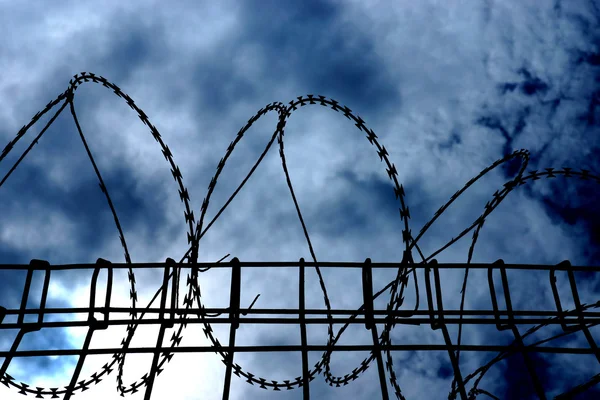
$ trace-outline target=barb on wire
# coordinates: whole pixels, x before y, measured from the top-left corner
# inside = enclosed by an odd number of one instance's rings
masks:
[[[555,266],[506,265],[501,259],[490,265],[471,263],[474,247],[486,217],[515,189],[531,181],[560,176],[600,182],[600,178],[586,170],[545,168],[545,172],[532,171],[524,177],[530,153],[522,149],[494,162],[455,193],[413,239],[409,224],[410,214],[403,186],[398,183],[396,166],[389,161],[387,149],[380,144],[375,133],[347,107],[323,96],[301,96],[285,105],[281,103],[270,103],[258,111],[237,134],[220,160],[202,203],[198,220],[194,216],[180,169],[175,163],[172,153],[146,115],[122,89],[99,75],[83,72],[74,76],[67,89],[22,127],[0,154],[0,163],[8,155],[14,146],[41,117],[63,101],[62,105],[0,182],[1,186],[58,116],[68,105],[102,191],[112,212],[124,252],[125,265],[97,259],[92,276],[89,307],[81,309],[48,309],[45,304],[52,271],[79,268],[84,264],[68,267],[52,264],[43,260],[32,260],[29,266],[0,265],[0,270],[27,269],[27,275],[20,309],[0,308],[0,329],[20,329],[9,351],[0,352],[5,359],[0,370],[0,383],[25,395],[68,399],[98,383],[117,368],[117,390],[120,396],[144,390],[144,399],[150,400],[155,380],[175,354],[181,352],[218,352],[227,370],[222,398],[228,399],[232,373],[263,389],[288,390],[303,387],[303,398],[310,398],[310,382],[321,372],[329,386],[341,387],[355,381],[376,359],[382,399],[389,399],[387,377],[397,399],[405,400],[393,364],[391,351],[414,350],[444,350],[449,354],[454,377],[448,398],[474,399],[481,394],[497,399],[493,393],[478,387],[482,378],[494,364],[515,354],[521,354],[538,397],[545,400],[546,395],[529,354],[537,352],[580,354],[594,354],[600,364],[600,351],[589,329],[600,322],[600,312],[590,310],[600,307],[600,300],[593,304],[581,304],[574,276],[575,271],[596,271],[600,268],[572,266],[567,260]],[[353,122],[375,148],[392,183],[403,228],[402,232],[403,252],[401,261],[392,263],[333,263],[338,267],[361,267],[363,274],[363,305],[356,310],[333,309],[319,268],[335,265],[318,261],[294,191],[285,158],[284,145],[285,126],[293,111],[309,105],[319,105],[340,113]],[[169,257],[163,264],[133,264],[118,216],[79,123],[74,104],[74,92],[84,82],[99,83],[110,89],[133,109],[159,145],[177,185],[187,227],[188,250],[178,263]],[[303,258],[297,263],[249,263],[234,257],[230,262],[221,263],[230,253],[215,263],[199,263],[200,241],[248,180],[269,150],[277,137],[282,166],[312,260],[307,263]],[[427,257],[419,250],[418,241],[444,211],[468,188],[490,171],[515,158],[522,158],[521,168],[515,177],[494,193],[481,215],[455,238]],[[248,129],[260,118],[270,112],[278,113],[278,123],[270,141],[248,174],[211,221],[203,228],[205,215],[218,179],[229,157]],[[253,308],[260,294],[256,296],[248,308],[240,308],[241,275],[244,268],[251,265],[277,267],[293,266],[299,268],[300,306],[298,310]],[[18,357],[79,355],[78,361],[70,382],[64,389],[36,387],[15,380],[7,371],[12,359]],[[539,311],[512,309],[507,270],[528,269],[549,272],[556,309]],[[257,377],[234,362],[235,352],[301,351],[303,355],[302,376],[280,382]],[[302,346],[240,346],[235,344],[237,328],[243,323],[288,323],[300,325],[302,336]],[[82,350],[17,350],[24,334],[49,327],[67,327],[86,326],[88,330]],[[201,299],[199,273],[221,267],[232,268],[230,307],[207,309]],[[494,324],[498,330],[510,330],[515,338],[512,344],[501,346],[460,344],[464,324]],[[477,268],[487,268],[492,310],[464,310],[468,271]],[[424,325],[442,333],[444,345],[419,344],[409,345],[392,345],[391,332],[396,325]],[[460,309],[455,311],[444,307],[439,271],[446,268],[461,268],[465,269]],[[162,283],[146,307],[138,307],[134,269],[163,267]],[[315,268],[327,310],[309,310],[304,308],[304,270],[307,266]],[[356,351],[369,350],[371,355],[345,375],[333,376],[329,362],[333,351]],[[123,375],[126,354],[150,352],[153,356],[149,371],[133,383],[124,384]],[[127,333],[118,349],[88,349],[94,332],[118,325],[127,325]],[[434,257],[474,229],[466,264],[438,264]],[[111,298],[114,268],[127,268],[131,303],[129,308],[111,307]],[[460,367],[460,351],[498,351],[498,356],[472,373],[464,374]],[[348,325],[360,323],[372,333],[373,344],[343,346],[336,344]],[[130,344],[138,325],[158,324],[161,328],[154,348],[131,348]],[[204,333],[212,344],[207,347],[181,346],[182,334],[187,325],[201,323]],[[556,286],[555,271],[567,271],[575,310],[564,310]],[[580,331],[585,335],[589,348],[566,348],[539,346],[544,343]],[[44,271],[44,283],[39,309],[26,309],[33,272]],[[85,379],[78,380],[87,355],[92,354],[112,354],[112,360]],[[328,324],[328,339],[326,346],[308,345],[306,338],[306,324]],[[373,295],[372,268],[397,268],[396,278]],[[526,346],[523,340],[546,325],[561,325],[563,333]],[[64,312],[83,312],[88,314],[87,321],[56,322],[44,321],[44,316]],[[600,381],[600,373],[564,390],[561,399],[584,392]],[[96,307],[97,276],[104,270],[108,273],[106,296],[103,307]],[[211,323],[226,323],[230,325],[229,345],[224,347],[213,334]],[[499,309],[492,271],[496,267],[500,271],[506,311]],[[413,310],[402,309],[411,271],[417,300]],[[427,310],[419,310],[419,289],[416,271],[422,269],[425,277]],[[385,310],[374,310],[373,301],[389,289],[389,300]],[[312,368],[308,368],[308,351],[323,351],[322,357]],[[298,317],[284,318],[253,317],[254,314],[292,314]],[[448,330],[448,324],[458,326],[457,344],[453,343]],[[180,304],[179,289],[183,278],[188,291]],[[38,314],[37,322],[24,322],[24,316],[30,313]],[[173,329],[168,348],[162,345],[168,329]],[[518,327],[525,324],[538,324],[523,334]],[[5,316],[15,314],[17,324],[3,322]],[[125,319],[110,319],[110,315],[124,314],[130,315]],[[333,323],[344,323],[343,327],[334,335]],[[180,274],[186,263],[190,271],[185,278]],[[413,261],[413,247],[422,261]],[[376,324],[383,324],[384,328],[378,336]],[[100,321],[93,316],[96,312],[104,314]],[[160,294],[159,307],[151,307]],[[324,313],[326,318],[307,318]],[[385,369],[382,352],[386,353]]]

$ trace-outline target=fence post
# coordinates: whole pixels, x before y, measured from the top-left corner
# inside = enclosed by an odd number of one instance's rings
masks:
[[[535,389],[536,393],[541,400],[546,400],[546,397],[543,388],[535,370],[534,366],[529,356],[524,350],[524,343],[517,327],[515,323],[506,271],[503,260],[499,259],[490,266],[488,270],[488,278],[492,303],[495,315],[497,329],[500,331],[508,329],[511,329],[523,358]],[[505,325],[501,325],[500,320],[500,316],[496,298],[492,272],[495,265],[499,265],[501,276],[507,311],[508,323]]]
[[[70,400],[74,390],[82,368],[84,364],[91,340],[95,331],[107,329],[109,325],[109,311],[112,288],[113,275],[112,272],[111,262],[98,257],[96,262],[96,266],[92,275],[90,290],[88,321],[90,325],[82,348],[83,352],[80,356],[71,378],[71,380],[64,397],[63,400]],[[104,321],[100,322],[95,319],[94,314],[97,282],[101,267],[105,265],[108,269],[107,286],[104,309]]]
[[[173,322],[171,318],[166,322],[164,316],[166,309],[166,305],[169,283],[169,267],[172,267],[174,271],[171,295],[171,307],[173,307],[176,291],[175,293],[176,266],[175,261],[171,258],[167,258],[165,264],[163,275],[163,279],[159,314],[158,316],[160,324],[159,332],[156,344],[156,348],[162,347],[165,331],[167,327],[173,327]],[[155,376],[161,372],[158,367],[159,353],[155,352],[153,356],[153,360],[150,369],[147,380],[146,388],[144,396],[144,400],[150,400],[154,382]],[[170,315],[173,315],[173,308]]]
[[[437,259],[432,259],[429,265],[436,266],[433,268],[436,293],[436,298],[438,310],[438,317],[436,321],[434,318],[434,313],[430,277],[431,267],[425,267],[425,279],[429,312],[430,312],[431,324],[431,328],[434,330],[441,329],[453,368],[455,376],[462,400],[467,400],[467,396],[458,361],[456,356],[452,348],[452,344],[444,319],[443,303],[439,270]]]
[[[365,327],[367,330],[371,330],[373,343],[373,352],[376,357],[381,390],[383,400],[388,400],[389,398],[383,361],[379,344],[379,339],[377,333],[376,325],[374,322],[374,309],[373,298],[372,275],[371,259],[367,258],[362,268],[363,301],[365,314]]]
[[[570,261],[565,260],[557,265],[569,268],[567,271],[576,311],[578,322],[576,325],[568,326],[563,318],[565,314],[562,307],[556,283],[555,269],[550,269],[550,281],[557,309],[559,321],[564,332],[574,332],[580,329],[583,331],[586,338],[599,363],[600,361],[600,352],[586,324],[582,313],[583,309],[580,300],[573,271],[570,269],[571,265]],[[556,397],[561,400],[574,398],[577,394],[581,393],[600,382],[600,376],[596,375],[586,383],[576,386]]]
[[[310,394],[309,385],[310,379],[308,367],[308,361],[307,338],[305,316],[305,262],[304,258],[300,258],[299,263],[299,320],[301,332],[302,358],[303,380],[303,400],[310,400]]]
[[[20,309],[17,324],[20,329],[10,349],[10,355],[6,357],[0,369],[0,378],[4,375],[8,367],[12,360],[12,356],[16,351],[24,335],[27,333],[38,331],[42,328],[43,317],[49,285],[51,271],[49,262],[45,260],[32,259],[30,262],[24,287]],[[34,270],[45,270],[45,275],[44,284],[42,290],[42,294],[39,309],[38,319],[36,323],[29,325],[25,325],[24,318],[31,284]]]
[[[224,383],[223,400],[228,400],[229,398],[231,379],[234,351],[236,330],[239,326],[240,293],[241,289],[241,266],[238,258],[235,257],[230,261],[232,272],[230,300],[230,320],[231,318],[229,341],[229,353],[227,358],[225,379]]]

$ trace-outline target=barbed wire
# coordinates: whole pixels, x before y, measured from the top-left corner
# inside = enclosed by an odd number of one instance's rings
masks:
[[[32,260],[29,267],[20,310],[0,309],[5,314],[19,314],[17,325],[1,324],[0,329],[21,329],[0,369],[0,382],[25,394],[33,394],[38,398],[63,396],[64,400],[98,383],[117,367],[116,387],[120,396],[135,393],[144,385],[146,399],[150,399],[155,377],[162,372],[177,351],[204,351],[197,347],[181,347],[182,333],[189,323],[203,323],[203,331],[212,344],[209,349],[219,354],[226,367],[224,399],[229,397],[231,373],[265,389],[286,390],[303,387],[304,399],[309,397],[309,383],[322,371],[328,385],[339,387],[357,379],[369,366],[373,360],[377,360],[382,398],[389,399],[385,377],[386,370],[397,399],[404,400],[394,369],[391,351],[412,348],[392,344],[390,333],[396,324],[430,324],[432,329],[442,331],[445,343],[441,348],[447,351],[453,368],[454,377],[448,398],[475,399],[480,393],[492,398],[498,397],[478,386],[485,373],[496,363],[516,353],[522,354],[537,395],[544,400],[546,396],[528,354],[532,352],[570,352],[574,354],[594,354],[600,363],[600,353],[588,328],[597,325],[589,309],[598,307],[600,303],[580,304],[573,271],[579,270],[566,261],[556,266],[547,266],[557,309],[544,315],[547,319],[513,318],[520,312],[512,311],[506,273],[507,266],[501,260],[486,266],[494,310],[487,313],[494,319],[462,318],[470,313],[464,310],[467,278],[476,241],[487,216],[515,189],[530,181],[560,176],[600,182],[600,178],[586,170],[575,171],[571,168],[536,170],[523,177],[529,161],[529,151],[520,149],[498,160],[482,171],[451,197],[422,228],[417,237],[413,239],[409,225],[410,214],[403,186],[398,183],[396,166],[388,160],[388,153],[359,115],[355,116],[349,108],[323,96],[301,96],[286,105],[272,102],[258,111],[238,133],[219,162],[202,203],[200,217],[196,223],[180,168],[175,164],[172,153],[146,115],[118,86],[95,74],[83,72],[74,76],[66,90],[33,117],[30,123],[22,127],[0,154],[0,163],[14,146],[39,119],[62,101],[62,105],[1,181],[1,186],[68,104],[80,136],[114,218],[128,270],[131,306],[128,312],[130,319],[116,321],[109,318],[110,312],[123,312],[110,306],[112,270],[120,266],[103,259],[97,261],[91,283],[90,307],[79,311],[90,313],[83,325],[89,328],[81,351],[53,350],[52,355],[78,354],[79,358],[70,383],[63,389],[37,387],[33,389],[26,383],[18,382],[6,372],[13,357],[51,354],[46,351],[16,351],[23,335],[57,323],[43,322],[45,302],[51,271],[59,269],[42,260]],[[386,166],[386,173],[393,184],[394,196],[398,200],[404,247],[402,261],[392,267],[397,268],[396,278],[373,296],[371,268],[380,266],[367,259],[363,266],[363,305],[357,310],[334,310],[319,267],[329,263],[318,262],[297,201],[286,164],[283,139],[285,126],[292,112],[308,105],[319,105],[344,114],[366,137]],[[197,263],[201,239],[239,192],[268,152],[277,136],[283,171],[311,254],[312,262],[299,261],[301,310],[293,310],[299,319],[286,319],[286,323],[301,324],[302,346],[274,346],[283,351],[303,351],[303,375],[292,379],[277,381],[255,376],[233,361],[233,354],[245,348],[235,345],[235,330],[244,322],[273,322],[281,319],[240,319],[240,314],[264,313],[269,310],[252,309],[258,295],[246,310],[239,307],[240,268],[249,264],[235,259],[224,265],[220,264],[229,254],[215,263]],[[179,262],[169,258],[161,266],[164,270],[163,282],[146,308],[138,308],[134,268],[117,213],[84,136],[74,108],[74,92],[84,82],[100,83],[126,101],[159,144],[178,188],[179,197],[185,208],[184,217],[189,230],[187,236],[189,248]],[[517,157],[523,160],[515,178],[506,182],[503,189],[496,191],[480,216],[456,237],[426,258],[416,243],[443,212],[465,191],[488,172]],[[203,230],[204,218],[218,178],[235,147],[253,124],[268,112],[278,112],[278,123],[270,141],[244,180]],[[484,350],[501,351],[499,355],[473,373],[463,378],[459,367],[460,349],[476,351],[478,346],[460,345],[463,323],[494,323],[499,330],[511,330],[516,339],[510,346],[480,346]],[[306,323],[317,323],[304,317],[304,266],[313,266],[317,273],[326,309],[326,319],[317,322],[328,324],[328,340],[320,361],[308,370],[307,352],[319,349],[306,343]],[[438,269],[447,267],[432,258],[474,229],[463,281],[460,310],[444,310]],[[373,345],[361,346],[372,354],[344,376],[334,376],[329,365],[332,351],[355,351],[361,347],[335,345],[350,323],[363,323],[372,332]],[[220,265],[232,267],[231,304],[229,308],[208,310],[202,302],[198,274]],[[86,379],[78,380],[87,354],[107,354],[106,350],[88,349],[94,332],[118,324],[127,324],[127,334],[122,340],[120,349],[109,350],[113,359]],[[123,384],[123,373],[126,353],[150,352],[154,354],[150,371],[131,384]],[[591,348],[580,353],[573,349],[541,348],[536,345],[579,331],[583,331]],[[134,349],[129,346],[139,324],[160,324],[156,347],[149,349]],[[557,270],[567,271],[576,307],[572,310],[562,310],[553,272]],[[34,269],[46,271],[40,309],[26,311],[25,306]],[[548,324],[561,324],[564,333],[526,347],[522,340]],[[101,269],[109,270],[109,283],[104,307],[95,307],[95,286]],[[491,272],[497,268],[501,273],[507,312],[499,311]],[[426,312],[419,311],[419,294],[416,270],[424,268],[428,308]],[[213,334],[211,322],[230,323],[229,346],[223,346]],[[414,279],[416,302],[414,310],[401,310],[411,271]],[[585,391],[600,381],[600,374],[563,393],[564,398]],[[373,300],[389,289],[390,295],[385,311],[373,310]],[[180,308],[179,291],[182,277],[181,270],[186,263],[190,271],[185,280],[187,291]],[[341,321],[332,316],[340,311],[348,312],[350,316],[335,336],[332,325]],[[446,324],[458,324],[458,344],[452,345]],[[521,336],[516,325],[532,321],[538,324]],[[37,323],[24,323],[23,316],[29,312],[38,312]],[[175,328],[168,348],[162,347],[166,329]],[[435,310],[430,278],[431,271],[434,275],[437,310]],[[413,247],[422,259],[419,263],[413,262]],[[146,314],[158,312],[158,318],[142,320]],[[412,349],[435,349],[435,345],[418,345]],[[150,308],[160,294],[161,302],[159,309]],[[105,314],[100,322],[92,314],[98,310]],[[384,323],[384,329],[378,337],[376,323]],[[249,350],[260,352],[273,346],[260,346]],[[171,287],[170,308],[166,305],[169,283]],[[474,384],[467,394],[466,384],[474,379]],[[216,319],[224,312],[229,312],[229,318]],[[10,265],[0,265],[1,270],[16,268]],[[381,354],[383,350],[386,354],[385,369]],[[567,326],[565,321],[576,322],[576,326]],[[74,321],[60,326],[77,326]],[[459,319],[448,319],[455,312]],[[336,263],[347,268],[350,263]],[[478,310],[479,315],[486,315],[486,311]],[[382,312],[385,318],[375,319]],[[188,319],[195,314],[199,320]],[[508,319],[499,319],[505,313]],[[290,310],[274,310],[278,313]]]

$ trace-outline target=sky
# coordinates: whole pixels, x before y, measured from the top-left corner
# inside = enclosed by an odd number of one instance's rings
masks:
[[[310,94],[333,99],[362,118],[385,148],[403,186],[413,239],[451,197],[488,166],[522,148],[530,152],[526,171],[568,167],[600,173],[600,6],[592,0],[376,1],[149,1],[57,2],[0,0],[0,143],[3,149],[33,117],[68,88],[73,75],[89,72],[105,78],[131,97],[160,133],[182,175],[196,221],[218,165],[239,130],[268,104],[289,102]],[[317,103],[296,109],[286,121],[284,139],[287,168],[317,261],[401,262],[404,226],[386,164],[353,121]],[[94,264],[99,257],[117,264],[126,262],[117,228],[68,106],[0,188],[0,264],[27,264],[35,258],[55,264]],[[185,207],[161,149],[133,109],[102,84],[86,82],[75,90],[73,108],[118,215],[132,263],[163,262],[169,257],[179,261],[188,249]],[[600,266],[600,211],[595,180],[560,176],[529,181],[513,190],[485,220],[472,255],[471,263],[556,264],[568,259],[575,266]],[[254,174],[201,240],[198,261],[213,262],[228,254],[243,261],[313,261],[286,179],[276,139]],[[517,158],[488,172],[447,208],[417,242],[427,258],[476,221],[495,194],[517,175],[522,162]],[[176,354],[154,383],[153,398],[221,399],[226,370],[218,354]],[[453,375],[447,351],[406,351],[392,353],[397,383],[406,399],[443,399],[450,393]],[[205,228],[244,179],[277,129],[278,114],[266,112],[246,131],[220,173],[204,221]],[[267,269],[242,269],[240,302],[246,308],[259,293],[255,308],[298,308],[298,272],[295,268]],[[548,399],[600,373],[600,366],[593,355],[540,354],[531,356]],[[78,361],[76,356],[20,358],[11,362],[7,373],[30,387],[65,387]],[[477,386],[501,399],[537,399],[522,356],[516,354],[493,365]],[[555,305],[547,271],[508,271],[513,310],[555,310]],[[293,380],[302,374],[300,353],[235,353],[235,361],[247,372],[270,381]],[[89,303],[92,269],[52,273],[46,307],[86,307]],[[311,399],[364,399],[381,398],[375,361],[359,378],[340,388],[330,387],[321,373],[310,383]],[[362,304],[361,270],[320,268],[332,308],[358,309]],[[239,345],[301,344],[298,325],[241,324],[235,341]],[[88,328],[48,328],[26,334],[18,350],[81,348]],[[199,274],[202,302],[207,307],[229,307],[231,271],[217,267]],[[392,344],[444,344],[442,332],[427,325],[398,325],[390,332]],[[263,389],[233,375],[230,399],[302,399],[302,389],[276,391]],[[491,309],[486,270],[470,270],[464,309]],[[513,342],[512,331],[498,331],[495,326],[464,325],[461,343],[503,345]],[[1,271],[0,306],[19,308],[26,272]],[[2,180],[63,102],[42,117],[0,162]],[[464,270],[440,271],[444,308],[459,310]],[[163,270],[135,270],[138,305],[146,306],[162,282]],[[339,378],[352,372],[370,352],[333,352],[330,372]],[[89,390],[75,394],[78,400],[118,398],[116,369]],[[441,263],[467,263],[474,230],[434,257]],[[122,380],[127,388],[149,370],[151,354],[126,356]],[[600,279],[590,272],[576,272],[581,303],[592,304],[600,299]],[[316,268],[306,268],[306,308],[326,309]],[[127,269],[115,270],[111,306],[131,306]],[[496,352],[462,352],[459,360],[463,377],[495,358]],[[90,348],[119,347],[126,327],[115,326],[94,334]],[[362,324],[346,328],[338,344],[371,344],[371,334]],[[200,324],[187,324],[181,346],[210,346]],[[159,327],[142,325],[137,330],[130,347],[155,346]],[[79,379],[88,379],[112,358],[103,355],[87,357]],[[574,308],[566,272],[557,272],[557,284],[564,309]],[[589,347],[583,332],[549,342],[547,346]],[[308,325],[308,344],[327,344],[327,326]],[[373,270],[375,293],[395,278],[397,270]],[[559,326],[545,326],[524,340],[527,345],[562,332]],[[44,275],[35,272],[28,307],[39,305]],[[9,350],[18,331],[0,330],[0,351]],[[415,308],[415,284],[411,275],[402,310]],[[229,325],[211,324],[219,343],[228,343]],[[0,385],[0,399],[23,399],[16,389]],[[420,310],[426,307],[423,270],[419,270]],[[64,314],[44,320],[86,320],[86,315]],[[578,398],[600,398],[600,387],[593,387]],[[386,308],[390,290],[375,300],[375,308]],[[106,272],[99,277],[98,300],[105,294]],[[309,368],[320,360],[322,352],[309,353]],[[458,327],[447,325],[452,342],[457,343]],[[500,273],[494,274],[501,308]],[[588,329],[597,341],[600,328]],[[386,371],[390,399],[395,396]],[[143,399],[143,389],[128,398]],[[175,330],[167,329],[165,346]],[[521,335],[533,325],[519,326]],[[414,262],[423,261],[413,250]],[[16,322],[14,314],[3,323]]]

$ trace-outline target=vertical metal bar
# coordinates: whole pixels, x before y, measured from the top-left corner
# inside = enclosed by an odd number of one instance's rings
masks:
[[[568,273],[577,314],[578,321],[590,346],[590,348],[594,350],[594,353],[599,363],[600,363],[600,351],[594,339],[585,323],[585,320],[582,313],[583,309],[581,305],[579,296],[574,275],[572,270],[568,270]]]
[[[585,323],[585,320],[582,313],[582,308],[576,283],[574,275],[572,269],[568,269],[567,271],[570,283],[572,294],[573,297],[579,325],[583,331],[590,346],[590,348],[594,350],[594,353],[599,363],[600,363],[600,352],[597,345],[588,328]],[[562,264],[571,267],[570,261],[566,260],[561,263]]]
[[[45,273],[44,282],[42,290],[42,294],[40,304],[40,308],[38,316],[38,323],[41,327],[43,320],[44,311],[46,306],[47,296],[49,289],[49,285],[51,274],[50,264],[47,262],[43,262],[46,266]]]
[[[493,271],[494,265],[504,265],[504,261],[501,259],[497,259],[488,269],[488,281],[493,310],[495,316],[496,326],[498,331],[501,331],[512,328],[514,321],[508,321],[509,323],[505,325],[502,325],[502,320],[500,319],[500,315],[496,296],[494,283],[493,278]]]
[[[434,321],[434,315],[430,277],[431,267],[425,267],[425,279],[428,303],[431,321],[431,328],[434,330],[441,329],[445,342],[446,346],[448,346],[448,352],[451,363],[453,367],[455,377],[462,400],[468,400],[464,383],[457,358],[454,352],[451,348],[452,344],[447,328],[444,322],[443,302],[442,295],[441,286],[438,267],[433,268],[436,293],[436,298],[438,310],[438,318]],[[436,267],[438,263],[436,259],[432,259],[429,264],[436,265]]]
[[[108,328],[109,314],[109,310],[111,299],[112,292],[113,274],[113,269],[110,262],[105,260],[99,259],[106,262],[104,263],[107,264],[107,273],[108,271],[107,280],[107,287],[105,299],[105,304],[104,321]]]
[[[300,258],[299,263],[299,319],[301,334],[302,356],[303,384],[303,400],[310,400],[310,394],[309,385],[310,379],[309,375],[308,362],[307,338],[305,317],[305,262],[304,258]]]
[[[362,268],[362,278],[363,300],[365,315],[365,328],[370,331],[374,326],[374,309],[372,287],[372,273],[370,263],[371,265],[371,259],[367,258]]]
[[[107,282],[104,309],[103,315],[104,315],[103,321],[99,321],[92,317],[93,330],[104,330],[108,328],[109,322],[109,311],[112,292],[113,276],[113,269],[110,261],[100,258],[98,258],[96,262],[97,266],[94,272],[98,272],[95,277],[96,280],[101,269],[106,268],[107,270]],[[95,288],[97,283],[94,279],[93,283],[94,297],[94,303],[95,301]]]
[[[540,380],[536,373],[534,365],[529,356],[523,349],[525,347],[521,336],[516,326],[513,326],[512,329],[513,334],[517,342],[527,368],[533,383],[536,393],[541,400],[546,400],[546,396],[544,392],[543,387]]]
[[[230,262],[232,270],[231,288],[230,297],[230,316],[231,320],[229,342],[230,351],[227,358],[226,371],[224,385],[223,400],[228,400],[229,398],[233,361],[236,331],[239,326],[240,290],[241,292],[241,266],[238,258],[234,257]]]
[[[580,327],[576,324],[570,326],[566,324],[564,317],[564,313],[561,302],[556,282],[555,270],[551,268],[549,277],[555,303],[557,310],[557,317],[564,332],[576,332]],[[566,266],[571,264],[567,261],[564,261],[560,263],[559,262],[558,266]],[[579,299],[577,296],[577,299],[574,298],[576,305],[576,307]],[[576,286],[575,291],[576,293]]]
[[[156,344],[156,348],[162,347],[166,327],[165,324],[164,316],[166,309],[166,303],[169,285],[169,267],[173,264],[168,260],[175,261],[171,259],[167,259],[164,269],[159,313],[158,317],[160,324],[159,333]],[[155,376],[161,372],[158,367],[158,362],[160,354],[161,353],[155,352],[153,358],[151,366],[146,383],[146,387],[144,396],[144,400],[150,400],[154,382],[155,380]]]
[[[45,260],[32,259],[30,262],[30,268],[28,272],[21,304],[21,312],[19,315],[19,324],[21,324],[21,328],[25,333],[37,331],[41,329],[46,301],[50,277],[50,263]],[[38,318],[38,322],[24,326],[24,317],[31,284],[32,284],[32,278],[34,270],[43,270],[45,274],[43,289],[46,293],[43,292],[40,302]]]
[[[23,328],[18,333],[9,351],[9,354],[5,359],[1,367],[0,368],[0,377],[4,376],[12,360],[13,355],[16,351],[23,337],[26,332]]]
[[[96,330],[103,330],[108,328],[110,300],[111,296],[113,275],[110,261],[98,258],[96,262],[96,266],[92,275],[90,290],[88,321],[90,325],[82,348],[83,352],[80,356],[77,364],[72,375],[70,383],[64,396],[63,400],[70,400],[76,386],[77,380],[82,370],[93,335]],[[108,266],[107,289],[105,303],[104,322],[97,321],[94,315],[96,290],[98,278],[102,265]]]
[[[367,258],[362,268],[363,301],[365,314],[365,327],[367,330],[371,330],[373,343],[373,353],[375,354],[377,362],[380,385],[383,400],[389,400],[388,391],[386,381],[385,371],[380,348],[376,325],[374,322],[374,309],[373,298],[372,275],[371,259]]]
[[[88,315],[88,320],[91,324],[91,322],[95,321],[94,310],[95,312],[95,304],[96,290],[97,282],[100,271],[100,266],[95,266],[92,276],[90,290],[89,308]]]
[[[443,314],[442,312],[436,320],[435,313],[433,302],[433,297],[430,279],[431,268],[428,266],[426,266],[424,272],[425,278],[426,294],[429,312],[431,322],[430,323],[432,330],[438,330],[441,326],[441,322],[443,319]],[[428,265],[437,265],[437,260],[433,258]]]
[[[71,397],[76,386],[77,380],[79,376],[85,360],[87,354],[83,353],[79,358],[75,369],[72,375],[71,380],[69,386],[65,389],[67,389],[65,394],[63,400],[70,400]],[[84,351],[88,349],[94,332],[93,326],[90,326],[85,338],[83,346]]]
[[[543,388],[535,370],[534,366],[528,354],[524,350],[524,344],[521,336],[515,323],[507,277],[506,268],[503,267],[504,261],[500,259],[493,263],[493,265],[499,265],[499,266],[507,311],[508,322],[505,326],[500,325],[500,321],[499,310],[497,304],[493,280],[493,266],[490,267],[488,271],[488,278],[494,311],[496,315],[496,324],[498,330],[502,330],[511,329],[514,336],[535,389],[536,393],[541,400],[546,400],[546,397]]]
[[[559,318],[563,331],[568,332],[574,332],[580,329],[583,331],[586,338],[599,363],[600,361],[600,352],[596,343],[585,323],[585,320],[582,313],[582,309],[574,275],[571,269],[567,270],[578,320],[578,325],[568,326],[564,319],[564,313],[556,284],[555,269],[550,270],[550,280]],[[574,387],[568,391],[556,397],[556,399],[570,399],[576,397],[574,396],[587,390],[592,386],[600,382],[600,373],[585,383]],[[557,266],[571,267],[570,261],[564,260]]]
[[[172,328],[174,324],[173,321],[175,318],[175,312],[178,305],[178,300],[177,302],[178,297],[179,287],[179,275],[178,271],[177,264],[173,258],[167,258],[166,263],[172,266],[172,278],[171,301],[171,311],[170,318],[171,322],[165,326]]]
[[[33,275],[33,268],[28,269],[25,283],[20,308],[21,311],[18,316],[17,323],[19,327],[22,327],[24,323],[24,317],[25,315],[23,311],[27,309],[27,302]],[[33,259],[30,263],[30,266],[32,266]]]
[[[34,269],[45,270],[44,290],[48,291],[50,265],[48,261],[35,259],[32,259],[30,262],[24,287],[20,310],[18,317],[18,326],[20,329],[13,343],[9,352],[9,356],[5,357],[4,361],[0,369],[0,377],[4,375],[12,360],[12,355],[17,349],[24,335],[31,332],[39,331],[42,327],[43,315],[45,307],[46,298],[43,294],[40,302],[38,320],[36,323],[25,325],[24,320],[25,311],[27,307],[27,303],[33,275]]]

